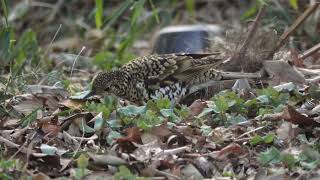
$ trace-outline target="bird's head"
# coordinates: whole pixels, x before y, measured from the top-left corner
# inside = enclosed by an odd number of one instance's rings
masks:
[[[115,95],[120,97],[124,95],[125,91],[125,78],[121,72],[117,71],[112,71],[114,72],[103,72],[98,74],[93,78],[91,91],[90,92],[86,97],[86,98],[94,95],[103,95],[101,96],[110,95]]]

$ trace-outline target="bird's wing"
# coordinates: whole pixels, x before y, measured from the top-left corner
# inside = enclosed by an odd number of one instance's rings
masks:
[[[223,62],[223,59],[219,58],[219,56],[217,55],[204,56],[200,57],[197,55],[187,55],[185,58],[178,62],[177,63],[179,68],[176,70],[174,74],[170,75],[172,77],[182,82],[187,82],[192,81],[192,79],[200,75],[202,75],[210,69],[216,67]]]
[[[138,78],[148,81],[153,81],[151,82],[166,80],[173,78],[184,81],[191,77],[196,75],[213,67],[222,62],[222,59],[218,57],[221,54],[217,53],[212,53],[208,54],[175,54],[155,55],[151,55],[135,59],[121,68],[134,74]]]

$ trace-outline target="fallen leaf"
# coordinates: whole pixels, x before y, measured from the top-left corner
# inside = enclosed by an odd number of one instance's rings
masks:
[[[239,144],[233,143],[230,144],[219,151],[216,151],[209,153],[209,157],[210,156],[213,158],[222,160],[226,158],[229,154],[233,154],[238,155],[243,153],[244,151]]]
[[[98,154],[88,153],[89,157],[93,160],[95,164],[104,166],[107,165],[118,166],[122,165],[126,165],[127,163],[127,162],[119,157],[109,154]]]
[[[142,143],[141,139],[141,135],[140,131],[138,127],[131,127],[133,128],[128,128],[124,130],[124,131],[126,135],[126,137],[118,138],[117,137],[117,142],[120,143],[129,142],[133,142],[141,144]]]
[[[185,167],[181,168],[181,174],[183,178],[184,180],[184,178],[189,179],[199,180],[204,179],[204,178],[194,165],[190,164],[187,164]]]
[[[57,136],[60,131],[60,127],[61,126],[57,125],[58,121],[58,117],[56,116],[48,116],[50,117],[45,117],[39,120],[39,125],[42,131],[50,137],[54,137]]]
[[[296,84],[302,84],[306,82],[306,81],[303,75],[298,71],[297,71],[295,67],[291,65],[287,62],[283,60],[279,60],[275,61],[273,60],[271,61],[265,61],[263,62],[265,69],[268,73],[268,74],[272,76],[273,82],[273,84],[278,84],[281,82],[292,82]]]
[[[189,107],[191,113],[190,117],[191,115],[191,117],[199,115],[204,109],[205,107],[206,109],[207,105],[206,101],[198,99],[199,100],[194,101]]]
[[[137,160],[137,161],[141,162],[145,162],[150,160],[154,155],[159,153],[163,151],[157,141],[154,141],[147,144],[141,145],[137,145],[137,147],[131,154],[131,156]]]
[[[68,99],[60,103],[59,104],[70,109],[75,110],[81,110],[82,108],[85,104],[85,102],[83,101]]]
[[[282,118],[286,121],[290,122],[294,124],[306,126],[320,126],[320,123],[317,122],[313,120],[313,119],[306,116],[302,114],[295,110],[295,108],[289,105],[285,107],[282,116]]]

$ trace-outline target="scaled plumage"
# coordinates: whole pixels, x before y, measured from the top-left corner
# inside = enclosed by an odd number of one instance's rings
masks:
[[[117,70],[110,72],[106,72],[100,73],[94,78],[92,86],[92,94],[104,95],[103,94],[115,95],[121,98],[137,103],[142,103],[148,100],[163,97],[167,97],[171,100],[175,99],[179,99],[201,88],[209,86],[208,82],[220,80],[224,78],[223,74],[229,76],[229,79],[234,79],[247,76],[240,76],[244,73],[232,75],[226,73],[222,73],[215,70],[214,67],[223,61],[216,52],[211,54],[175,54],[151,55],[137,58],[126,64]]]

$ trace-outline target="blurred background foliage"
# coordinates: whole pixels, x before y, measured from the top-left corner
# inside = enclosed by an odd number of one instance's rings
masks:
[[[50,85],[61,85],[72,91],[81,89],[83,83],[88,84],[94,73],[100,70],[110,70],[117,67],[135,57],[150,54],[152,47],[153,37],[160,28],[170,25],[203,23],[218,24],[227,29],[239,27],[252,19],[256,14],[259,7],[263,4],[267,4],[267,10],[263,20],[264,26],[275,28],[280,35],[287,26],[291,24],[301,12],[303,12],[310,2],[306,0],[198,0],[125,0],[121,1],[115,0],[90,0],[86,1],[70,0],[48,0],[44,1],[24,0],[1,0],[0,39],[0,93],[5,94],[15,94],[22,90],[25,84],[30,84],[34,83]],[[319,42],[320,24],[317,20],[319,13],[308,19],[296,33],[290,45],[301,50],[311,47],[315,42]],[[70,78],[70,71],[74,72]]]

